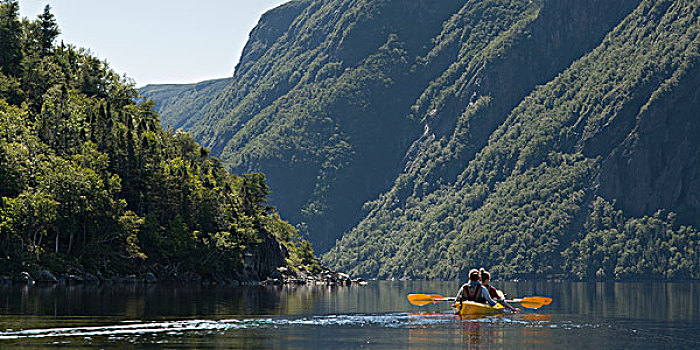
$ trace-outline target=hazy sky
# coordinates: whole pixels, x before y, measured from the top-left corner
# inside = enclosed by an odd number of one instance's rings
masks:
[[[50,4],[62,32],[59,40],[81,47],[88,48],[101,59],[106,59],[114,70],[135,80],[138,86],[154,83],[191,83],[209,79],[231,76],[250,32],[263,12],[289,0],[62,0],[19,0],[21,16],[33,19],[42,12],[45,5]]]

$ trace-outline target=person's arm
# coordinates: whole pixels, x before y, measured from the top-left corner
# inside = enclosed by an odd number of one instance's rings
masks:
[[[462,285],[459,290],[458,293],[455,298],[455,304],[458,308],[456,311],[457,314],[459,314],[461,310],[461,306],[462,306],[461,302],[463,299],[462,297],[463,293],[463,289],[465,286],[466,285]]]
[[[509,304],[507,303],[505,299],[501,300],[499,300],[499,304],[500,303],[505,307],[510,310],[514,313],[520,313],[520,309],[519,308],[515,308]]]
[[[506,308],[510,310],[514,313],[519,313],[521,309],[512,307],[511,305],[507,303],[505,299],[505,295],[501,291],[494,288],[495,292],[495,296],[492,295],[492,298],[497,302],[504,306]]]
[[[455,301],[458,302],[462,301],[463,299],[462,294],[463,296],[463,290],[465,286],[466,285],[462,285],[459,290],[458,293],[455,298]]]
[[[487,301],[491,306],[495,306],[497,303],[492,299],[488,290],[485,286],[482,286],[482,292],[481,290],[482,295],[484,295]]]

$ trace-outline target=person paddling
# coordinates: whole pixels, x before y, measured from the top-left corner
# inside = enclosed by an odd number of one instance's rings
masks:
[[[494,287],[490,285],[490,273],[483,268],[479,271],[482,284],[487,290],[490,296],[496,301],[514,313],[520,313],[520,308],[515,308],[508,304],[503,297],[499,295],[498,290]]]
[[[456,312],[461,313],[462,301],[469,301],[487,304],[494,306],[497,304],[491,297],[487,289],[482,284],[480,281],[480,275],[479,270],[473,269],[469,271],[469,282],[462,285],[455,299],[458,308]]]

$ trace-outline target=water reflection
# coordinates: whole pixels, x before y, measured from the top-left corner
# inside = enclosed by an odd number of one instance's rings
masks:
[[[465,348],[471,348],[475,345],[478,345],[478,348],[484,348],[484,345],[503,344],[504,338],[504,330],[498,326],[494,326],[494,324],[478,322],[461,322],[461,340],[462,344],[469,345]]]
[[[375,282],[372,286],[364,287],[292,286],[278,287],[225,287],[211,288],[195,286],[137,285],[92,286],[88,285],[66,286],[0,286],[0,315],[62,316],[120,316],[126,319],[158,319],[172,316],[211,315],[215,316],[263,314],[270,315],[348,313],[414,312],[418,311],[443,312],[449,309],[447,303],[438,303],[417,309],[406,302],[405,296],[410,293],[425,292],[452,295],[459,285],[455,282]],[[542,310],[553,310],[560,314],[585,315],[603,319],[617,317],[671,321],[698,320],[700,316],[700,283],[593,283],[503,282],[498,285],[513,297],[531,295],[554,296],[554,303]]]
[[[497,285],[512,296],[542,295],[554,297],[554,303],[539,310],[524,310],[523,314],[465,318],[453,315],[447,303],[438,303],[421,308],[408,304],[406,294],[419,292],[452,295],[459,285],[457,282],[409,281],[405,282],[375,282],[366,287],[289,286],[283,287],[217,287],[151,285],[75,286],[0,286],[0,349],[15,346],[28,349],[62,346],[73,348],[113,347],[117,344],[131,344],[130,348],[145,348],[166,344],[180,348],[245,348],[395,348],[424,349],[447,348],[568,348],[596,347],[651,348],[673,345],[680,348],[700,348],[700,283],[596,283],[504,282]]]

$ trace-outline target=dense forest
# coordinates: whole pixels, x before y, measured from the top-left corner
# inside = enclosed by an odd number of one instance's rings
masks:
[[[463,278],[469,267],[488,266],[499,278],[648,279],[700,279],[700,143],[700,4],[690,0],[630,0],[612,1],[520,0],[415,1],[399,0],[295,0],[266,13],[254,29],[230,83],[207,92],[207,103],[188,86],[177,94],[196,98],[161,103],[173,119],[221,158],[226,167],[240,172],[263,171],[275,190],[270,199],[283,215],[303,230],[329,265],[371,278]]]
[[[34,20],[20,19],[18,1],[4,0],[0,4],[0,275],[47,268],[55,272],[99,272],[106,275],[154,272],[161,276],[195,273],[205,276],[221,274],[244,281],[264,278],[278,266],[315,263],[310,245],[267,204],[268,187],[262,174],[232,175],[188,134],[162,128],[153,102],[141,98],[128,78],[121,77],[87,50],[55,41],[60,32],[49,6]]]

